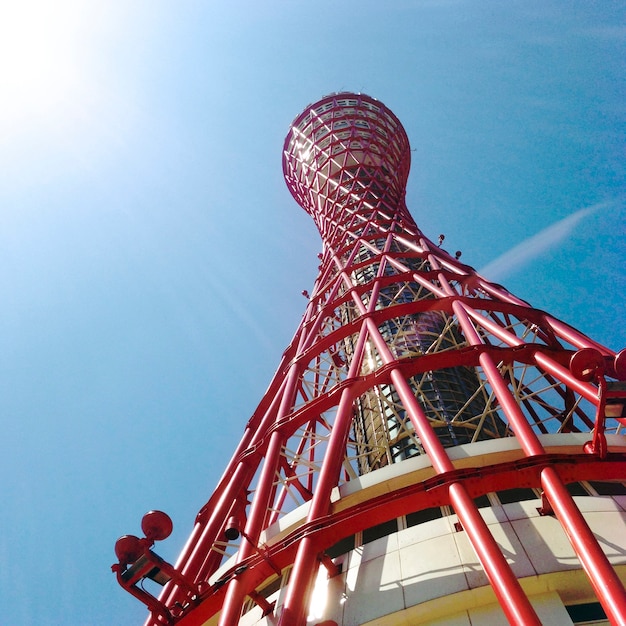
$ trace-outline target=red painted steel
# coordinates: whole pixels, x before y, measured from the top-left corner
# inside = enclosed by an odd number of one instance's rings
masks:
[[[170,578],[158,598],[136,586],[146,571],[131,563],[115,564],[119,582],[152,610],[148,625],[197,626],[218,615],[221,626],[233,626],[252,602],[281,626],[297,626],[306,622],[311,590],[320,561],[336,575],[326,550],[339,540],[370,527],[431,506],[452,505],[511,624],[540,624],[535,612],[472,499],[493,490],[531,484],[544,489],[543,508],[558,518],[612,623],[626,623],[626,596],[623,586],[564,485],[575,480],[626,479],[626,457],[607,449],[605,433],[620,433],[620,420],[604,416],[607,393],[606,377],[626,378],[625,359],[492,283],[422,235],[403,201],[410,163],[409,141],[397,117],[381,103],[363,94],[333,93],[307,108],[293,123],[284,144],[283,169],[290,193],[315,221],[323,241],[318,275],[302,321],[214,494],[199,512],[191,537],[174,567],[164,564]],[[341,509],[334,506],[335,489],[364,474],[421,453],[429,456],[434,474],[422,483]],[[484,467],[458,469],[447,453],[453,446],[513,435],[522,447],[518,460]],[[579,455],[547,453],[537,435],[594,431]],[[290,573],[283,607],[278,613],[263,593],[267,585]],[[287,514],[305,504],[300,521],[291,523]]]

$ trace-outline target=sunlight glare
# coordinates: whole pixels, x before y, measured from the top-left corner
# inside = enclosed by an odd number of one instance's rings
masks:
[[[0,125],[11,127],[21,121],[55,112],[72,98],[79,82],[79,61],[81,57],[78,42],[83,13],[81,4],[70,0],[57,0],[50,2],[43,0],[16,0],[0,4]]]
[[[320,564],[318,571],[311,598],[307,620],[310,621],[323,618],[328,598],[328,573],[325,567]]]

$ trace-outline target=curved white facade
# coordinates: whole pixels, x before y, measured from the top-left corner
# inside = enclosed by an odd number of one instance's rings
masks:
[[[356,535],[354,549],[333,559],[342,571],[329,578],[327,567],[321,565],[307,624],[389,626],[423,624],[469,625],[484,624],[495,625],[507,622],[468,539],[455,514],[443,506],[441,517],[410,526],[407,516],[397,519],[398,531],[363,544],[367,530]],[[579,623],[608,624],[608,621],[580,621],[564,607],[598,602],[560,523],[554,516],[541,514],[542,501],[538,494],[534,499],[501,503],[500,498],[509,499],[516,494],[488,494],[489,506],[481,506],[480,512],[544,624],[557,625]],[[587,495],[574,496],[575,501],[621,579],[626,581],[626,495],[598,495],[591,482],[576,484],[576,491],[585,490]],[[357,500],[364,501],[386,489],[393,490],[398,482],[430,475],[430,467],[426,458],[418,457],[377,471],[351,482],[343,492],[336,494],[335,506],[337,510]],[[515,459],[522,456],[514,438],[461,446],[454,452],[456,466],[483,465]],[[589,435],[545,435],[541,441],[549,451],[579,450]],[[268,533],[266,540],[268,545],[305,520],[307,507],[301,507]],[[252,604],[239,623],[245,626],[274,624],[275,618],[263,617],[260,608]],[[279,615],[286,586],[267,595],[268,601],[276,603],[274,615]],[[610,437],[610,450],[626,451],[626,437]],[[280,582],[268,580],[258,590],[277,588]],[[610,490],[619,491],[621,483],[614,483]],[[528,497],[528,490],[520,490],[519,494]]]

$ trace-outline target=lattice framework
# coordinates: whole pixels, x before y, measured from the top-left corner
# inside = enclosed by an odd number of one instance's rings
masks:
[[[194,532],[178,564],[183,576],[195,586],[197,594],[170,582],[153,614],[153,624],[165,623],[165,615],[182,624],[201,623],[200,618],[221,610],[220,625],[235,625],[247,598],[259,603],[258,588],[264,581],[293,566],[280,626],[303,623],[313,575],[325,550],[345,533],[345,522],[339,516],[330,526],[333,490],[361,475],[415,455],[428,454],[442,487],[408,501],[400,498],[394,507],[372,505],[369,522],[353,513],[352,529],[440,503],[453,505],[509,619],[527,624],[540,623],[471,499],[492,482],[473,480],[470,493],[446,453],[450,446],[515,435],[528,459],[548,458],[537,434],[599,431],[599,419],[607,432],[621,433],[623,422],[598,416],[605,377],[624,378],[623,359],[544,312],[534,309],[498,285],[489,282],[421,234],[403,202],[410,161],[409,142],[399,120],[382,104],[364,95],[336,94],[312,106],[296,119],[285,142],[283,165],[287,184],[297,201],[313,218],[323,239],[318,276],[301,323],[264,398],[247,425],[241,442],[215,493],[198,515]],[[532,470],[536,486],[542,488],[600,596],[608,615],[626,619],[626,602],[623,588],[565,488],[558,465],[548,461]],[[310,505],[305,527],[270,542],[268,531],[304,503]],[[599,439],[580,471],[606,459]],[[230,554],[236,554],[236,564],[216,582],[214,575]],[[529,480],[530,469],[506,475],[507,485]],[[583,374],[570,365],[575,354],[587,355]],[[224,537],[234,525],[242,535],[231,542]],[[568,478],[577,472],[568,464]]]

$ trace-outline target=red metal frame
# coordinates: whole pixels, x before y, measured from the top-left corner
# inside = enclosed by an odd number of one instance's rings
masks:
[[[323,551],[345,536],[417,509],[451,503],[511,624],[540,624],[534,610],[473,502],[473,497],[499,488],[531,483],[544,489],[545,504],[560,522],[612,623],[626,623],[626,592],[564,484],[578,479],[626,479],[626,458],[607,449],[605,433],[619,433],[620,420],[605,419],[606,377],[624,379],[624,360],[571,327],[532,307],[455,259],[420,233],[403,200],[410,163],[409,142],[398,118],[381,103],[365,95],[333,94],[308,107],[293,123],[284,145],[283,167],[289,191],[314,220],[324,241],[318,276],[301,323],[214,494],[199,513],[192,534],[157,605],[145,601],[153,611],[147,624],[198,625],[219,612],[221,626],[236,625],[248,597],[266,614],[274,609],[257,591],[265,580],[293,565],[279,625],[303,625],[318,561],[329,562]],[[388,429],[384,415],[391,415],[411,445],[429,456],[435,475],[423,484],[337,513],[332,505],[332,490],[363,471],[364,457],[390,462],[396,451],[390,439],[381,445],[356,437],[355,420],[364,401],[375,396],[387,407],[371,424]],[[473,434],[472,441],[487,438],[486,420],[465,419],[460,411],[450,420],[425,403],[429,383],[451,370],[470,377],[488,418],[501,436],[516,436],[524,456],[513,463],[461,470],[456,469],[441,438],[443,430]],[[589,445],[576,457],[546,453],[538,436],[543,433],[592,432]],[[279,539],[268,541],[263,533],[294,507],[309,503],[306,522]],[[224,558],[233,555],[235,564],[223,572]],[[189,587],[199,591],[190,598]]]

